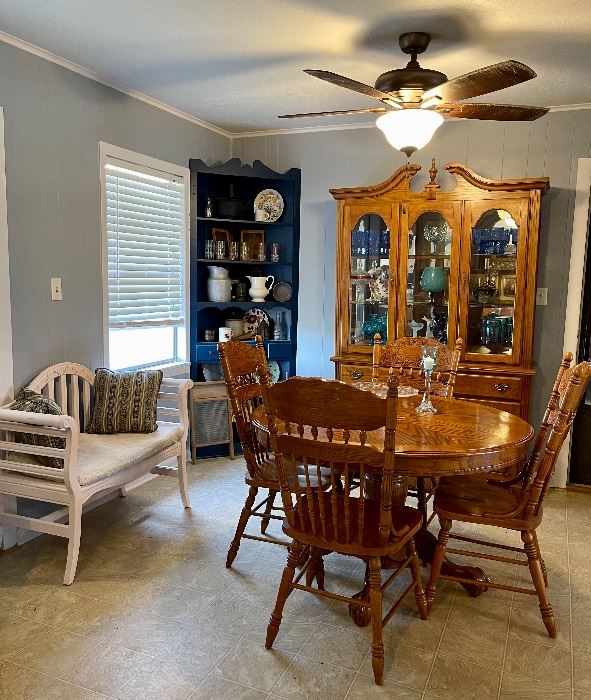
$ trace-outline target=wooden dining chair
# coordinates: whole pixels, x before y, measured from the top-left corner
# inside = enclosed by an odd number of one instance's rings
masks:
[[[432,373],[431,389],[432,393],[447,398],[452,398],[463,344],[463,338],[457,338],[453,351],[436,339],[422,337],[410,338],[406,337],[381,345],[381,334],[375,333],[373,345],[372,382],[378,382],[385,377],[395,374],[399,375],[400,383],[423,391],[425,387],[425,380],[422,368],[422,346],[438,347],[436,371]],[[437,483],[436,479],[427,480],[423,477],[418,477],[409,484],[409,496],[417,499],[418,507],[423,515],[425,525],[429,523],[427,507],[429,502],[433,497]]]
[[[392,616],[403,598],[413,590],[421,617],[426,618],[426,603],[413,536],[421,526],[421,513],[410,507],[392,508],[395,460],[394,446],[396,422],[397,378],[389,379],[387,398],[383,399],[340,382],[311,378],[295,377],[271,387],[263,369],[260,379],[264,405],[268,420],[271,448],[275,455],[285,515],[283,530],[292,540],[266,636],[266,647],[271,648],[278,633],[286,600],[295,588],[372,610],[372,664],[376,683],[382,684],[384,661],[382,629]],[[359,558],[366,562],[370,586],[369,601],[325,591],[319,582],[318,588],[299,583],[309,567],[318,567],[318,554],[327,551]],[[382,618],[382,593],[408,566],[413,579]],[[403,556],[399,567],[381,584],[381,557],[397,557],[402,551]],[[330,490],[311,489],[312,478],[320,479],[322,465],[330,470]],[[384,449],[375,449],[368,441],[368,432],[384,429]],[[306,545],[311,549],[308,561],[295,579],[295,568],[302,550]],[[366,486],[377,482],[376,494]],[[298,465],[304,466],[304,474],[298,474]]]
[[[453,351],[434,338],[415,337],[411,338],[405,337],[382,345],[380,333],[375,333],[373,344],[372,373],[372,381],[377,381],[392,374],[398,374],[401,384],[424,390],[424,374],[422,368],[422,346],[437,347],[437,364],[431,380],[431,389],[432,393],[448,398],[452,398],[463,344],[462,338],[457,338]]]
[[[446,553],[480,558],[529,567],[534,589],[489,582],[485,586],[526,594],[537,595],[542,618],[550,637],[556,637],[556,623],[546,590],[548,579],[546,567],[540,551],[536,530],[542,522],[542,504],[548,489],[560,449],[569,431],[591,376],[591,364],[583,362],[571,368],[572,354],[567,352],[559,369],[547,407],[530,456],[524,463],[517,477],[509,480],[488,480],[474,476],[441,478],[434,500],[434,511],[439,518],[441,527],[434,555],[427,592],[429,606],[433,605],[437,584],[440,579],[469,583],[463,578],[439,573]],[[453,520],[495,526],[520,532],[523,548],[494,543],[452,533]],[[527,560],[494,555],[477,551],[448,548],[449,538],[512,552],[525,552]]]
[[[245,503],[240,515],[237,527],[227,555],[226,567],[230,568],[239,550],[241,538],[268,542],[287,546],[289,541],[265,535],[270,519],[282,520],[283,516],[272,513],[276,510],[274,503],[279,487],[274,457],[259,440],[251,422],[251,415],[255,408],[262,403],[260,387],[257,376],[257,367],[267,369],[267,364],[262,337],[257,335],[254,348],[240,341],[231,340],[218,345],[222,369],[246,465],[245,482],[249,489]],[[252,515],[261,519],[261,536],[245,533],[248,522]],[[255,505],[259,488],[266,491],[266,497]]]

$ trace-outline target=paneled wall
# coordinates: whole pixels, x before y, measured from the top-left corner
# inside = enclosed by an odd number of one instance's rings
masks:
[[[230,150],[229,139],[4,43],[0,43],[0,105],[4,107],[6,154],[7,193],[15,387],[19,387],[45,366],[68,359],[94,368],[102,363],[102,293],[99,158],[99,141],[104,141],[187,167],[190,157],[201,158],[210,163],[227,160]],[[50,302],[50,277],[62,277],[63,302]]]
[[[424,168],[414,182],[422,189],[433,155],[441,165],[453,161],[463,162],[483,176],[497,178],[549,176],[552,189],[542,198],[542,217],[538,275],[538,286],[548,288],[548,306],[537,307],[534,357],[538,370],[534,385],[533,421],[539,421],[561,357],[577,164],[577,159],[591,156],[591,110],[552,112],[547,117],[532,123],[495,123],[460,120],[445,122],[428,146],[411,157]],[[330,360],[334,345],[335,255],[336,207],[328,188],[373,184],[384,180],[405,161],[404,156],[390,147],[376,127],[325,132],[233,139],[233,155],[248,163],[257,158],[279,171],[295,166],[302,169],[300,288],[300,319],[298,331],[298,374],[333,376],[333,366]],[[453,187],[452,178],[443,176],[440,180],[443,189]]]

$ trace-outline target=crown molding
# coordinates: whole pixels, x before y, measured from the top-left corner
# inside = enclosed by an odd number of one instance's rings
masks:
[[[216,125],[203,120],[142,93],[119,84],[93,71],[40,47],[0,30],[0,41],[8,44],[118,91],[168,113],[230,139],[291,135],[321,132],[371,128],[375,128],[375,122],[367,122],[347,124],[335,124],[287,129],[275,129],[239,132],[231,132]],[[558,112],[591,109],[591,103],[550,106],[550,112]]]
[[[232,138],[234,134],[222,128],[203,120],[142,93],[118,84],[93,71],[61,57],[53,53],[0,30],[0,41],[8,44],[55,64],[74,72],[82,76],[104,85],[175,116],[207,129],[228,138]]]

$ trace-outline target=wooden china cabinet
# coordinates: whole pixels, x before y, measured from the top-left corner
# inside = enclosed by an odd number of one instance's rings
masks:
[[[434,159],[428,183],[421,192],[412,192],[409,185],[421,166],[409,164],[399,169],[387,181],[373,186],[330,190],[338,205],[336,333],[335,376],[347,383],[371,378],[371,341],[376,330],[391,339],[415,335],[436,338],[452,347],[459,336],[465,340],[454,396],[491,405],[528,419],[533,372],[532,353],[540,207],[541,196],[549,187],[548,178],[512,180],[488,180],[461,164],[451,163],[444,168],[456,178],[454,191],[442,191],[438,184]]]

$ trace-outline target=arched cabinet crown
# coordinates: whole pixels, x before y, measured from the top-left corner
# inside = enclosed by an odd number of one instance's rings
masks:
[[[540,208],[540,198],[549,188],[548,178],[497,180],[485,178],[459,162],[444,166],[457,182],[452,191],[442,191],[437,180],[437,169],[433,158],[428,182],[419,193],[410,187],[421,166],[409,164],[398,169],[390,178],[376,185],[329,190],[337,203],[337,282],[335,364],[336,377],[345,381],[365,380],[371,375],[371,344],[377,331],[385,341],[407,336],[434,337],[452,347],[459,336],[465,343],[454,396],[485,403],[527,418],[533,374],[532,357],[534,311]]]

